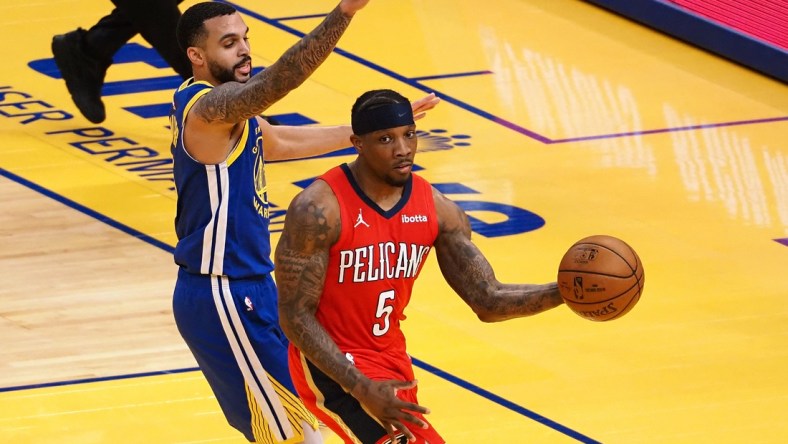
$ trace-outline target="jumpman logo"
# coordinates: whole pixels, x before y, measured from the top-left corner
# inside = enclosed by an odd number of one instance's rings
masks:
[[[363,209],[359,208],[359,212],[358,217],[354,226],[354,228],[357,227],[362,224],[366,226],[366,227],[370,227],[369,226],[364,220],[362,214],[362,210]]]

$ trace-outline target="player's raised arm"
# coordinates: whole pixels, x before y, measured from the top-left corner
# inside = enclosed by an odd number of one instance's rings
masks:
[[[260,114],[269,107],[305,81],[326,59],[333,50],[350,23],[355,13],[366,5],[369,0],[343,0],[316,28],[287,50],[278,60],[245,83],[229,82],[218,86],[199,102],[194,111],[203,119],[209,121],[216,121],[233,124]]]
[[[176,33],[179,43],[189,58],[194,76],[180,87],[176,94],[184,102],[175,104],[182,114],[175,117],[182,122],[183,129],[178,133],[182,136],[184,147],[191,157],[204,164],[216,164],[226,160],[244,133],[247,121],[254,118],[301,84],[318,68],[333,50],[356,12],[365,6],[369,0],[342,0],[315,29],[287,50],[278,60],[256,75],[252,76],[252,58],[248,27],[239,12],[232,6],[219,2],[201,2],[187,9],[179,21]],[[183,89],[191,92],[179,94]]]
[[[260,124],[265,142],[266,159],[270,161],[289,160],[316,156],[346,148],[351,147],[350,137],[353,133],[350,125],[332,126],[317,126],[311,127],[301,126],[271,125],[261,119]],[[440,103],[440,99],[433,92],[421,98],[413,101],[411,105],[415,119],[424,117],[427,113]]]
[[[479,249],[471,242],[471,229],[467,217],[460,207],[433,188],[433,195],[435,202],[439,225],[439,233],[435,243],[436,256],[442,273],[447,282],[455,291],[474,311],[483,322],[494,322],[536,314],[557,306],[564,302],[559,293],[556,283],[542,284],[504,284],[498,281],[489,262]]]

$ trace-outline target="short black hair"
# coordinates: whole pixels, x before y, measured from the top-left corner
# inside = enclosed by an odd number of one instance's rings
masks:
[[[365,92],[365,93],[358,97],[351,110],[351,119],[357,115],[360,112],[373,109],[386,104],[403,103],[410,103],[410,101],[398,92],[388,89],[379,89]]]
[[[234,7],[226,3],[209,1],[196,4],[187,9],[182,15],[178,22],[176,29],[176,37],[181,50],[185,52],[189,47],[198,46],[198,42],[207,36],[207,32],[204,26],[205,21],[215,17],[226,15],[230,15],[237,12]]]

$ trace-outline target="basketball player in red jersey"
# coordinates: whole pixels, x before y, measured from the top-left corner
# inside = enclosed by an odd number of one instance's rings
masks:
[[[374,90],[361,95],[352,108],[352,142],[359,156],[351,163],[334,167],[295,197],[288,210],[285,225],[275,256],[281,326],[290,340],[289,369],[298,393],[305,405],[347,443],[405,443],[405,439],[419,443],[440,444],[445,442],[424,416],[429,410],[418,404],[416,382],[400,326],[414,283],[432,247],[446,281],[485,323],[538,314],[563,303],[556,284],[503,284],[496,279],[490,263],[471,241],[470,223],[462,210],[423,179],[411,172],[418,141],[409,100],[392,90]]]

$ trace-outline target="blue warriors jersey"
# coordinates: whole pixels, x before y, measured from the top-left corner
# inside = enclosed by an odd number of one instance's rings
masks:
[[[213,165],[202,164],[193,159],[184,148],[183,131],[187,114],[196,101],[211,90],[212,84],[188,80],[175,91],[170,117],[173,138],[171,149],[174,162],[174,179],[178,197],[175,224],[178,241],[174,255],[176,263],[190,274],[221,275],[236,279],[256,277],[270,273],[274,269],[270,254],[269,211],[265,178],[261,131],[257,120],[253,118],[248,120],[236,145],[224,162]]]

